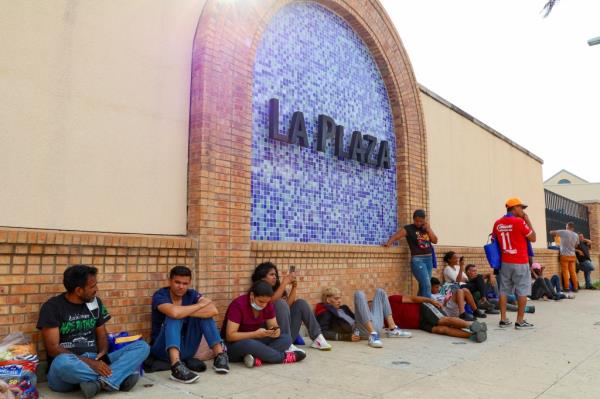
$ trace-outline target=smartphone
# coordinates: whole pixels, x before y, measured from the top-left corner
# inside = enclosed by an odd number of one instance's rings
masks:
[[[461,256],[460,259],[461,262],[465,261],[464,260],[464,256]]]
[[[295,265],[291,265],[289,268],[289,273],[294,273],[296,271],[296,267]]]

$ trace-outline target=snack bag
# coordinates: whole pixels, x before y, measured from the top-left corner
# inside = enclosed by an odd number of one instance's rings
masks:
[[[15,399],[38,399],[39,394],[36,388],[37,380],[36,373],[39,360],[35,350],[35,347],[25,335],[19,332],[10,334],[0,342],[0,381],[2,381],[3,389],[6,389],[5,396],[12,394]]]

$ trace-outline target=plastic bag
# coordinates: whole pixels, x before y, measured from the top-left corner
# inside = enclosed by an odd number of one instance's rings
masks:
[[[37,380],[36,373],[39,360],[35,350],[35,346],[24,334],[19,332],[10,334],[0,342],[0,379],[7,390],[4,394],[9,397],[9,391],[17,399],[38,399],[39,394],[36,388]]]

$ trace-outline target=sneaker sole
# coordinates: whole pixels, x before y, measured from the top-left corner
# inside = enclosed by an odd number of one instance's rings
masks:
[[[369,344],[368,346],[372,348],[383,348],[383,345],[379,346],[377,345],[373,345]]]
[[[499,323],[499,327],[502,328],[508,328],[512,326],[512,323],[504,325],[500,325]]]
[[[399,335],[388,335],[387,338],[412,338],[412,335],[405,336]]]
[[[216,373],[221,374],[227,374],[229,373],[229,369],[219,368],[213,366],[213,369]]]
[[[195,377],[189,380],[182,380],[175,377],[171,375],[170,378],[172,380],[185,384],[191,384],[199,380],[200,376],[198,375]]]
[[[520,326],[520,327],[515,325],[515,329],[518,330],[530,330],[535,329],[535,326],[530,326],[526,327]]]
[[[332,349],[332,347],[325,347],[311,346],[311,348],[316,349],[322,351],[331,351]]]

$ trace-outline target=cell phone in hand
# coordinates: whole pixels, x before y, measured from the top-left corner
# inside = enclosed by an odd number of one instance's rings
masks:
[[[272,326],[274,327],[270,327],[269,330],[274,331],[280,330],[278,329],[281,327],[277,326]]]
[[[291,265],[289,268],[289,273],[295,273],[296,269],[296,266],[295,265]]]

